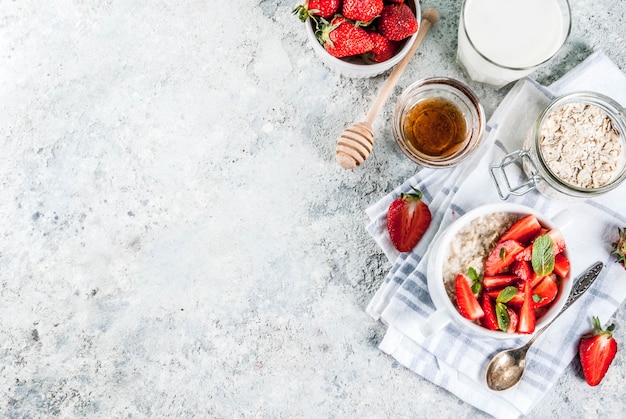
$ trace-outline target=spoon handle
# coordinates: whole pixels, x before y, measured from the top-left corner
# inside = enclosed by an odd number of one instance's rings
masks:
[[[438,22],[439,18],[439,14],[437,10],[433,8],[427,8],[422,14],[422,19],[419,27],[418,34],[412,46],[405,56],[395,67],[384,84],[367,114],[365,120],[372,125],[382,107],[392,92],[400,77],[417,49],[426,35],[431,26]]]
[[[604,266],[602,262],[599,261],[594,263],[591,267],[578,278],[574,284],[571,292],[562,310],[564,310],[572,304],[583,294],[584,294],[591,285],[595,280]]]
[[[595,280],[605,265],[599,261],[592,265],[576,279],[569,296],[560,312],[547,324],[543,328],[536,332],[534,336],[524,345],[527,348],[531,346],[534,342],[558,317],[585,293]]]

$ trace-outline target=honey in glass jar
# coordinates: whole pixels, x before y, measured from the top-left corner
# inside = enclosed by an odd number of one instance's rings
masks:
[[[413,148],[415,152],[424,154],[433,157],[445,157],[454,153],[463,146],[467,135],[467,128],[465,119],[462,112],[453,102],[441,97],[429,97],[418,102],[407,112],[404,123],[405,136],[409,147]]]

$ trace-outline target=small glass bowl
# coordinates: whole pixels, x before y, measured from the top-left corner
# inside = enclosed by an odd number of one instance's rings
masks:
[[[402,41],[403,45],[392,58],[380,63],[367,63],[358,57],[337,58],[328,53],[316,38],[312,20],[310,18],[305,22],[306,34],[313,49],[318,56],[326,65],[330,69],[337,72],[342,75],[353,78],[368,78],[377,76],[392,68],[402,60],[407,54],[416,40],[419,31]],[[421,11],[419,2],[414,0],[406,0],[406,4],[414,11],[419,25],[421,25]]]
[[[404,154],[417,164],[428,167],[437,168],[444,168],[456,165],[468,158],[480,146],[486,124],[484,110],[478,98],[468,86],[454,79],[445,77],[434,77],[420,80],[412,84],[403,91],[396,104],[393,116],[393,132],[395,140]],[[430,155],[414,147],[408,138],[406,127],[407,118],[413,108],[429,99],[440,99],[453,106],[459,111],[465,124],[465,133],[459,146],[450,154],[438,155]],[[447,121],[447,115],[441,115],[440,120]],[[445,123],[442,129],[447,129],[449,124]]]

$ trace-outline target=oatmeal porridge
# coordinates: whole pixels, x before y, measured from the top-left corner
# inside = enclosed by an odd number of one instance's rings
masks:
[[[501,212],[482,216],[472,221],[460,230],[451,241],[447,253],[446,262],[443,267],[443,277],[446,291],[451,300],[455,302],[455,287],[454,282],[457,274],[461,272],[466,273],[469,267],[473,267],[479,276],[483,275],[485,260],[502,234],[516,221],[520,218],[521,215]]]

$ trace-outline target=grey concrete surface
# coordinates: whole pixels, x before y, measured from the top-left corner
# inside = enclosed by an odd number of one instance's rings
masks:
[[[179,1],[58,0],[54,1],[0,1],[0,417],[170,417],[481,418],[487,415],[409,371],[377,349],[385,328],[365,314],[365,307],[391,265],[365,231],[365,209],[417,171],[395,146],[391,133],[392,106],[401,89],[419,78],[440,75],[466,80],[455,61],[457,23],[461,1],[421,2],[439,9],[442,18],[423,43],[376,122],[376,147],[364,166],[349,172],[338,167],[334,160],[336,136],[363,115],[386,77],[352,80],[332,72],[319,61],[307,43],[302,25],[291,13],[293,2],[237,0],[231,2]],[[563,51],[532,77],[544,84],[552,83],[599,48],[626,72],[626,1],[571,1],[574,29]],[[602,386],[592,388],[583,383],[579,366],[575,361],[529,417],[622,417],[625,409],[626,351],[620,350]],[[507,91],[472,84],[490,116]],[[614,318],[617,339],[626,346],[626,312],[623,305]]]

